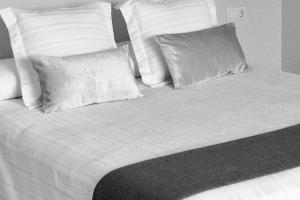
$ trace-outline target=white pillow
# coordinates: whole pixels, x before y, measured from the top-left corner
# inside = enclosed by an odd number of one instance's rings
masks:
[[[36,107],[41,105],[41,91],[37,73],[35,72],[31,63],[27,57],[34,54],[53,56],[64,56],[87,53],[109,49],[117,47],[114,39],[111,15],[111,4],[103,2],[94,3],[66,8],[55,9],[39,11],[33,11],[10,8],[0,10],[0,13],[8,29],[10,35],[11,43],[21,82],[21,87],[24,104],[28,107]]]
[[[0,60],[0,100],[4,100],[13,98],[20,97],[21,95],[20,83],[18,75],[17,70],[14,59],[2,59],[4,60]]]
[[[156,87],[171,81],[171,78],[166,64],[159,47],[153,36],[157,35],[189,32],[208,28],[217,24],[216,7],[213,0],[131,0],[118,5],[125,19],[135,54],[139,67],[140,72],[144,83],[149,86]]]
[[[129,52],[130,60],[132,61],[132,65],[131,65],[133,72],[133,73],[136,78],[140,78],[141,76],[138,68],[138,64],[133,50],[132,43],[130,41],[127,41],[118,43],[117,44],[118,47],[124,46],[128,46],[129,48]]]
[[[43,94],[43,109],[46,113],[81,107],[92,104],[131,99],[135,99],[143,96],[140,91],[139,87],[136,85],[135,78],[132,72],[128,46],[123,46],[115,49],[86,54],[63,57],[37,56],[31,56],[32,62],[34,65],[34,69],[38,72]]]

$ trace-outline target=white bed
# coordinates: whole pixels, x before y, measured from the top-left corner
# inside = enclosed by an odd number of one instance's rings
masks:
[[[174,91],[169,85],[156,89],[144,88],[145,97],[137,100],[101,104],[52,114],[44,114],[38,109],[29,110],[22,105],[21,99],[2,101],[0,107],[0,200],[92,200],[93,190],[97,183],[106,173],[123,166],[144,160],[190,149],[197,148],[258,134],[300,123],[300,76],[283,73],[271,74],[252,71],[247,73],[222,77],[188,89]],[[208,191],[188,198],[192,200],[254,200],[299,199],[300,193],[300,167],[280,173]]]

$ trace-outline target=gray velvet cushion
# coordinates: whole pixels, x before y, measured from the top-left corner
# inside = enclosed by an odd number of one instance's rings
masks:
[[[244,71],[247,67],[247,66],[244,54],[236,35],[236,29],[234,24],[226,24],[224,25],[199,31],[187,33],[161,35],[156,37],[168,66],[175,88],[182,88],[224,75],[228,73],[236,73]]]
[[[51,112],[80,107],[95,103],[101,103],[105,102],[129,99],[134,99],[142,96],[135,80],[130,64],[128,46],[124,46],[117,49],[87,54],[64,57],[53,57],[36,55],[31,57],[34,68],[38,72],[43,98],[43,108],[44,112]]]

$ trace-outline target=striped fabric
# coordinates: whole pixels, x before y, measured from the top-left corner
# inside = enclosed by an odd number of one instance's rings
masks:
[[[98,51],[114,48],[116,47],[114,39],[111,16],[111,6],[109,3],[99,2],[67,8],[56,9],[41,11],[32,11],[9,8],[1,10],[0,13],[9,31],[13,51],[21,81],[21,86],[23,98],[25,105],[29,107],[35,107],[40,105],[41,92],[37,75],[28,59],[29,55],[35,54],[53,56],[65,56],[88,53]]]
[[[216,8],[213,0],[131,0],[119,5],[126,22],[139,67],[140,72],[144,83],[150,86],[156,87],[170,81],[171,79],[168,69],[159,47],[153,36],[163,34],[190,32],[210,27],[217,24],[216,12]]]
[[[126,101],[95,105],[68,111],[44,115],[38,108],[29,110],[24,107],[20,100],[9,100],[0,102],[0,200],[92,200],[93,192],[98,181],[109,172],[118,168],[141,161],[161,156],[250,136],[294,125],[300,123],[300,78],[296,75],[288,74],[274,75],[269,72],[262,74],[252,72],[231,76],[225,76],[200,85],[177,91],[168,86],[154,89],[147,87],[143,90],[145,97],[132,101]],[[197,194],[186,199],[190,200],[299,200],[300,192],[300,168],[290,170]]]

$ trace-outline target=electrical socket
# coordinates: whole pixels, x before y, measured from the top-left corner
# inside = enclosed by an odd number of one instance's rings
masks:
[[[227,23],[230,23],[235,22],[242,19],[246,17],[246,9],[245,7],[242,7],[238,8],[233,8],[227,9]]]

